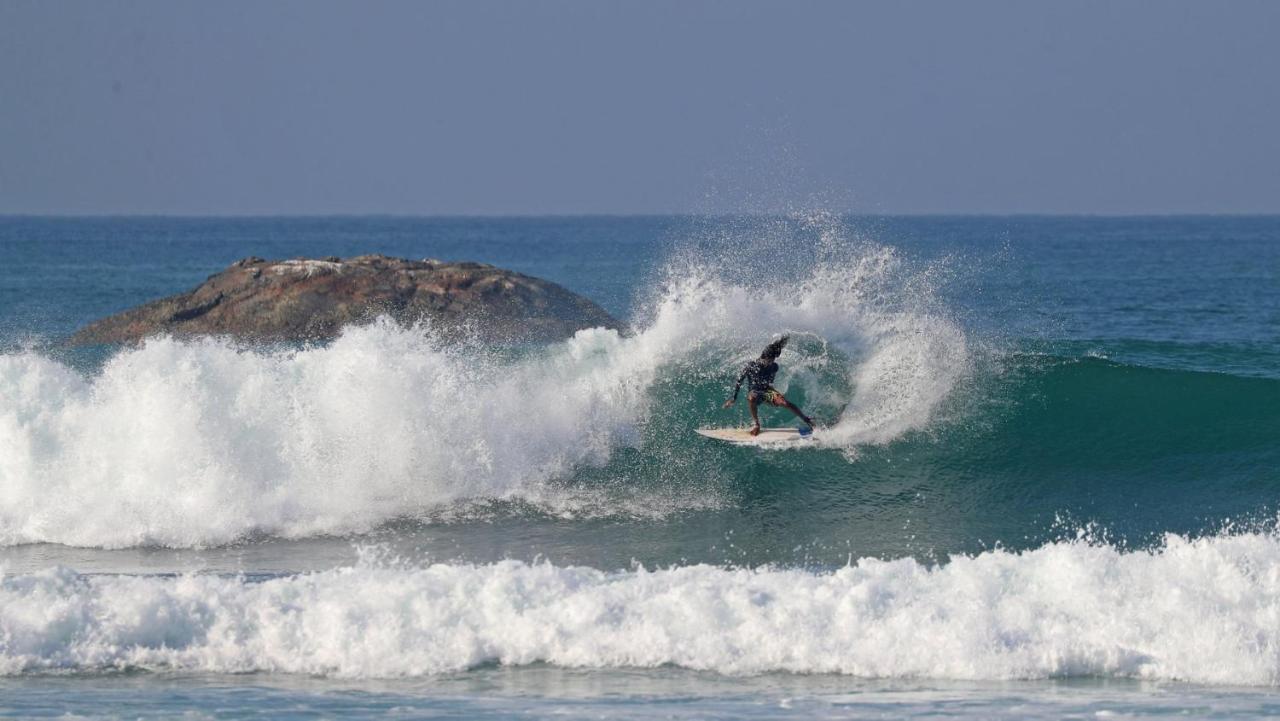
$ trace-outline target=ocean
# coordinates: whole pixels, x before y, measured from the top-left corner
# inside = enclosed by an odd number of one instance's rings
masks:
[[[935,718],[1276,717],[1280,704],[1280,217],[860,217],[812,211],[785,216],[469,218],[0,218],[0,717],[117,718]],[[239,259],[368,254],[487,262],[554,281],[603,305],[627,330],[588,329],[561,343],[496,348],[377,320],[323,344],[257,346],[220,339],[154,338],[138,346],[67,348],[64,338],[92,319],[191,287]],[[769,449],[728,446],[695,435],[696,427],[746,425],[745,403],[722,409],[740,368],[780,333],[791,334],[776,385],[822,425],[811,442]],[[765,425],[794,425],[788,412],[764,408]]]

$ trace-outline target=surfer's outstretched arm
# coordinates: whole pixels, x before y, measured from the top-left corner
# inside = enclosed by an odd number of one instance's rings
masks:
[[[747,374],[747,370],[745,368],[737,380],[734,390],[732,398],[726,400],[722,407],[726,408],[731,407],[737,400],[741,386]]]

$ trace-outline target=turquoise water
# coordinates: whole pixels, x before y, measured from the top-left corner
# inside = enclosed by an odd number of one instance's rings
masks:
[[[817,213],[784,218],[280,219],[0,219],[0,714],[164,717],[187,709],[217,717],[391,715],[446,717],[695,715],[705,717],[1178,715],[1269,716],[1280,671],[1280,539],[1275,536],[1280,453],[1280,218],[849,218]],[[59,340],[93,318],[190,287],[239,258],[368,254],[486,261],[549,279],[594,299],[630,326],[626,335],[597,329],[548,347],[493,349],[448,347],[427,327],[363,326],[324,346],[254,348],[223,341],[153,340],[140,347],[68,349]],[[694,427],[744,424],[746,410],[719,408],[737,370],[777,333],[792,334],[778,385],[825,426],[805,448],[760,450],[719,445],[692,434]]]

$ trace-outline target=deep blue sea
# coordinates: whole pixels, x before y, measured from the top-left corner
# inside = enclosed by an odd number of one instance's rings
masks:
[[[1275,717],[1280,707],[1280,217],[849,217],[816,212],[783,217],[377,218],[0,218],[0,716],[279,718],[934,718]],[[426,324],[404,329],[386,320],[348,329],[329,344],[255,347],[223,339],[152,338],[139,346],[68,348],[63,339],[92,319],[192,287],[245,255],[278,259],[369,254],[483,261],[551,280],[598,302],[629,330],[587,329],[560,343],[512,349],[452,344]],[[696,436],[695,428],[746,426],[745,404],[722,409],[740,368],[780,333],[790,334],[776,386],[821,423],[811,440],[768,448],[736,447]],[[763,409],[765,425],[795,425],[786,411]]]

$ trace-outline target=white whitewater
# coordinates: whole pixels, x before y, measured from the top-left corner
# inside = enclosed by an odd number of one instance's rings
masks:
[[[456,671],[487,663],[603,668],[673,665],[737,675],[777,671],[885,678],[1029,679],[1085,676],[1275,686],[1280,678],[1280,543],[1273,535],[1245,534],[1190,540],[1172,535],[1153,551],[1129,552],[1081,541],[1052,543],[1023,553],[992,551],[930,567],[911,560],[864,560],[830,573],[770,569],[736,570],[704,565],[610,573],[586,568],[512,562],[403,568],[369,564],[259,582],[207,575],[168,577],[83,576],[66,569],[0,577],[0,673],[139,669],[214,672],[279,672],[355,678],[418,676]]]
[[[816,442],[854,455],[860,445],[886,443],[929,425],[944,401],[970,371],[972,352],[959,326],[931,310],[929,274],[913,273],[892,249],[867,244],[817,266],[795,282],[767,290],[713,279],[694,266],[669,279],[634,337],[596,328],[522,358],[504,359],[473,347],[445,347],[428,328],[403,329],[388,322],[350,329],[328,346],[286,351],[245,349],[219,340],[181,341],[161,337],[116,353],[97,374],[89,377],[34,351],[0,356],[0,544],[43,542],[105,547],[156,545],[181,547],[228,543],[255,533],[292,537],[367,530],[391,519],[420,516],[457,500],[518,498],[556,510],[584,502],[557,483],[580,467],[605,463],[618,448],[637,444],[651,411],[653,385],[670,366],[694,362],[719,364],[726,385],[775,333],[788,332],[818,339],[848,359],[842,388],[807,387],[813,398],[824,394],[844,411]],[[831,360],[787,352],[783,385],[813,383],[813,368]],[[668,501],[654,497],[641,512],[662,514]],[[672,506],[686,509],[700,501],[686,498]]]

